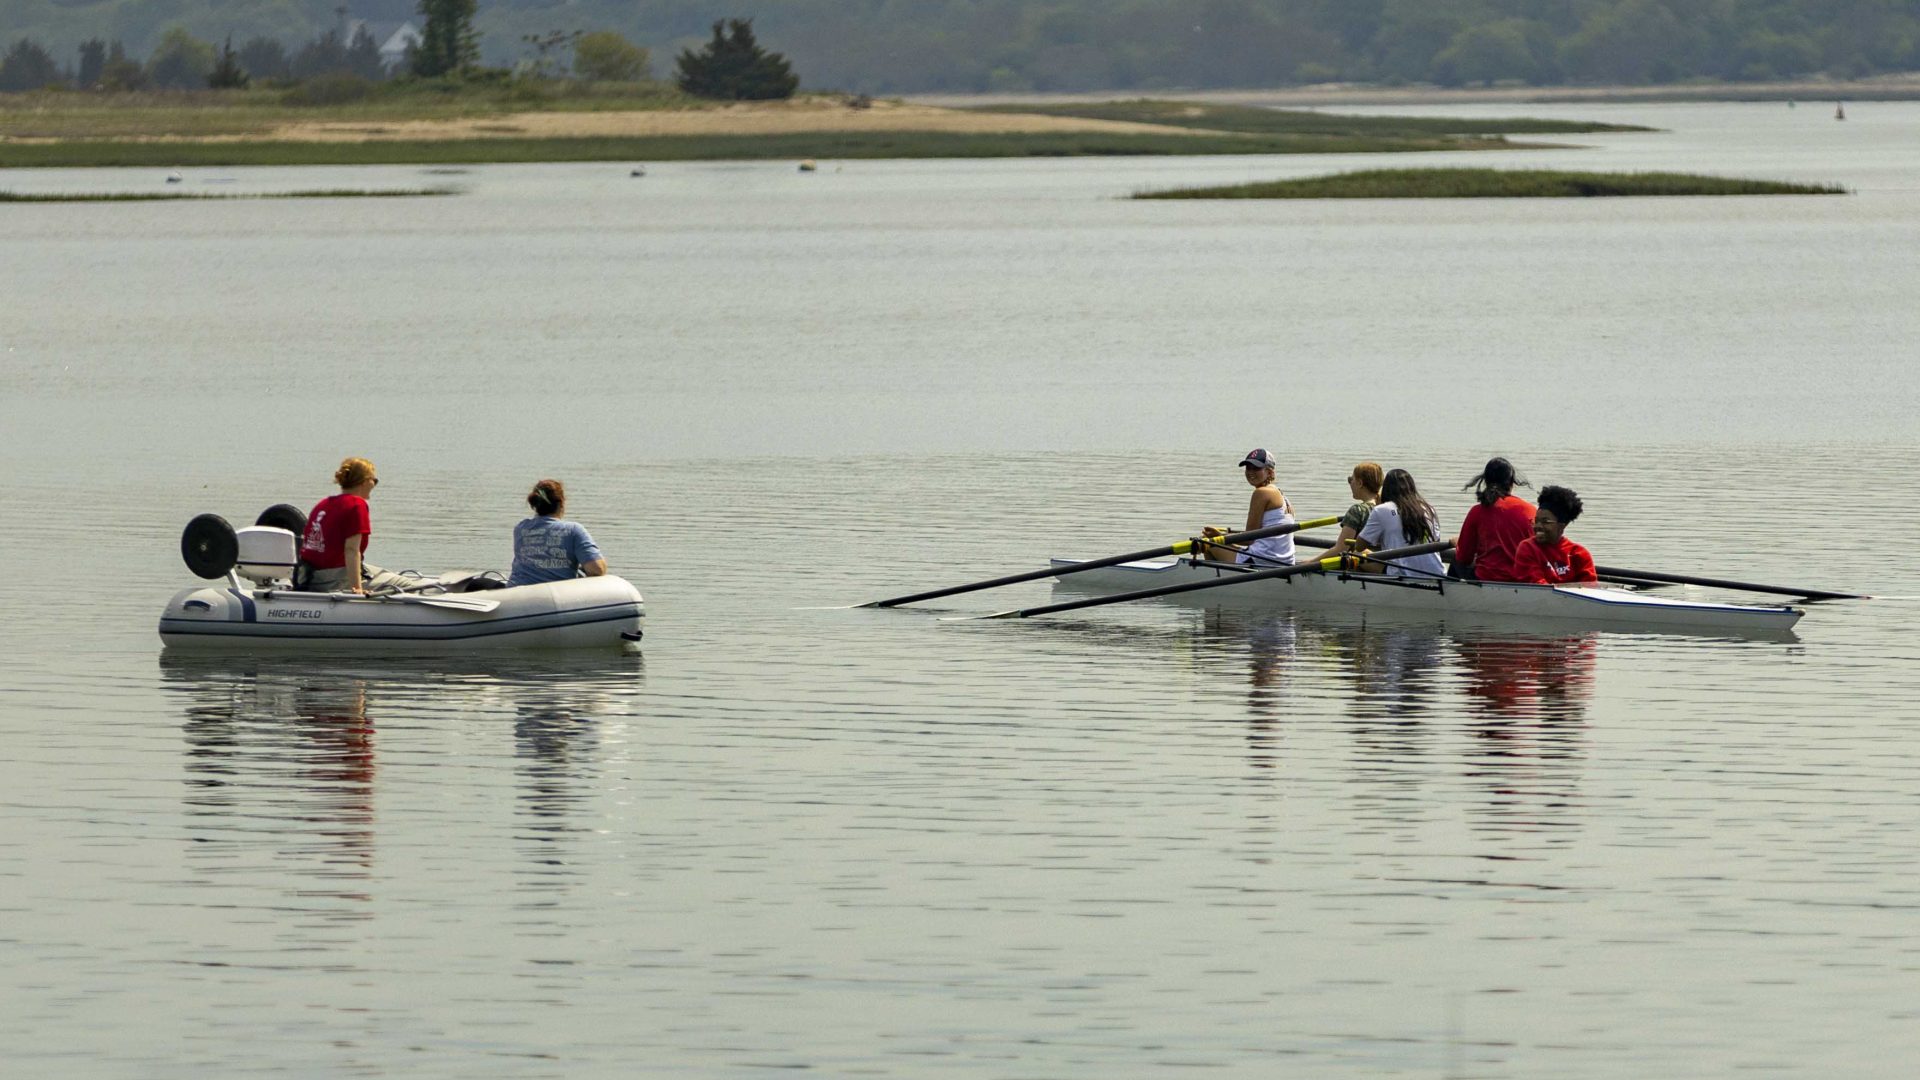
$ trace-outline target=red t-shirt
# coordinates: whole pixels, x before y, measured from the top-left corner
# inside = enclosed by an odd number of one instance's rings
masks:
[[[300,557],[316,569],[333,569],[345,567],[346,539],[356,533],[360,536],[359,551],[364,554],[370,534],[370,509],[365,499],[359,496],[342,493],[325,498],[315,505],[309,516],[305,537],[301,546]]]
[[[1532,537],[1524,541],[1516,549],[1514,561],[1518,582],[1537,584],[1597,583],[1595,565],[1587,549],[1563,537],[1555,546],[1543,550]]]
[[[1488,507],[1477,502],[1468,512],[1461,528],[1454,558],[1459,565],[1472,566],[1476,579],[1490,581],[1519,581],[1513,557],[1519,544],[1531,537],[1535,506],[1515,496],[1506,495]]]

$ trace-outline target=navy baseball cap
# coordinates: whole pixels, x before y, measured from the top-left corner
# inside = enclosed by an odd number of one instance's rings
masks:
[[[1242,467],[1277,468],[1277,460],[1265,450],[1257,448],[1248,452],[1238,464]]]

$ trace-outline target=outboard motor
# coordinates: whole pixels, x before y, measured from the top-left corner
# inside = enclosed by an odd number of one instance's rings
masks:
[[[235,571],[257,585],[266,586],[277,580],[285,581],[291,578],[297,558],[298,538],[288,529],[267,526],[241,528],[235,534],[237,552]]]

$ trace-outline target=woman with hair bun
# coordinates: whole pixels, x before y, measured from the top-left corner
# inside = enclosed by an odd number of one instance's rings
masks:
[[[323,592],[343,591],[365,593],[367,583],[387,572],[364,562],[364,555],[371,532],[368,498],[379,482],[374,465],[367,458],[351,457],[344,459],[333,477],[341,492],[322,499],[311,510],[299,553],[301,567],[296,569],[296,586],[306,591]]]
[[[1528,486],[1505,457],[1494,457],[1487,462],[1485,468],[1462,489],[1475,491],[1476,503],[1467,513],[1455,542],[1454,567],[1457,576],[1473,580],[1500,582],[1519,581],[1513,558],[1519,544],[1532,535],[1535,507],[1512,494],[1515,485]]]
[[[606,561],[585,528],[574,522],[562,520],[566,504],[565,488],[557,479],[543,479],[533,486],[526,499],[536,515],[520,521],[514,528],[514,554],[508,587],[571,579],[576,576],[603,576],[607,571]]]
[[[1516,581],[1534,584],[1572,584],[1598,582],[1596,568],[1590,553],[1585,547],[1564,539],[1565,530],[1583,511],[1582,501],[1574,491],[1565,487],[1551,485],[1541,489],[1531,537],[1518,546],[1515,556]]]

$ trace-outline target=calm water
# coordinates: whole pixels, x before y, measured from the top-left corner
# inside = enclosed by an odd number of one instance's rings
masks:
[[[1920,1044],[1920,576],[1914,284],[1920,212],[1920,105],[1855,105],[1845,125],[1809,105],[1557,109],[1670,129],[1473,163],[1679,169],[1845,182],[1839,199],[1214,205],[1120,202],[1134,188],[1327,171],[1342,159],[849,163],[806,177],[779,165],[475,168],[457,200],[15,206],[0,212],[0,448],[14,520],[0,582],[1,1052],[20,1075],[755,1076],[777,1067],[873,1077],[1402,1076],[1905,1075]],[[1245,506],[1233,460],[1253,444],[1283,452],[1283,484],[1304,512],[1338,510],[1345,469],[1361,455],[1412,468],[1454,526],[1467,505],[1455,488],[1491,450],[1588,498],[1577,533],[1605,562],[1857,589],[1891,599],[1813,609],[1791,642],[1606,634],[1522,635],[1371,617],[1139,605],[1026,623],[939,621],[1051,596],[1043,584],[890,612],[828,606],[1174,539]],[[162,658],[152,623],[179,586],[178,528],[203,509],[246,521],[271,501],[311,502],[344,452],[380,462],[373,558],[387,566],[501,566],[526,484],[561,475],[587,527],[650,601],[645,656],[466,660]],[[422,183],[418,169],[191,171],[253,189]],[[12,190],[159,185],[155,173],[0,175]]]

